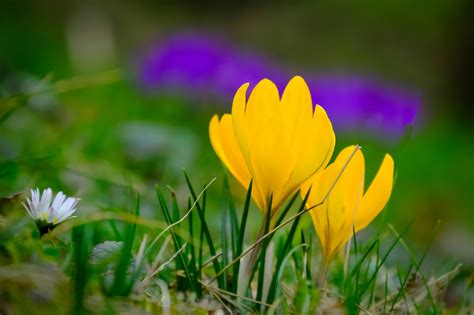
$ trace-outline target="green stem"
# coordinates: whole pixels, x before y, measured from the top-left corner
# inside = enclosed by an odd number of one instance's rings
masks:
[[[328,263],[324,260],[323,259],[322,267],[319,274],[318,281],[318,289],[320,290],[324,288],[326,283],[328,270]]]

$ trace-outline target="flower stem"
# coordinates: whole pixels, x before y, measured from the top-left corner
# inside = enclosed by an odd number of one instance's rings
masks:
[[[323,261],[321,270],[320,271],[318,279],[318,289],[320,290],[324,288],[326,283],[327,277],[328,267],[328,263],[325,261]]]
[[[239,277],[238,290],[238,295],[245,296],[250,283],[255,264],[259,255],[262,246],[262,242],[260,242],[251,250],[249,258],[247,262],[244,266],[243,273],[241,277]],[[261,238],[264,234],[264,226],[263,224],[257,236],[257,240]]]

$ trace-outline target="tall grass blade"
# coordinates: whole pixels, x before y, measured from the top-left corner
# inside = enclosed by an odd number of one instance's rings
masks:
[[[174,231],[174,227],[170,229],[170,234],[172,238],[175,250],[178,254],[178,258],[176,261],[176,268],[179,270],[184,270],[187,282],[191,290],[195,292],[196,291],[194,286],[193,279],[188,268],[188,262],[185,255],[181,252],[182,244],[181,240]],[[160,187],[156,185],[156,192],[159,203],[166,221],[169,226],[174,223],[169,212],[169,210]],[[178,290],[182,291],[186,291],[186,283],[182,281],[182,278],[178,276],[177,281]]]
[[[397,236],[395,240],[394,240],[385,254],[378,265],[377,265],[375,270],[369,280],[363,288],[361,292],[360,291],[360,296],[364,296],[363,295],[370,286],[372,282],[373,281],[374,281],[380,269],[385,262],[388,257],[395,247],[399,242],[401,238],[408,230],[411,225],[411,222],[402,232],[399,236]]]
[[[260,256],[259,263],[254,266],[254,270],[252,274],[256,271],[257,265],[259,266],[258,279],[258,283],[256,301],[262,301],[262,295],[264,283],[265,268],[266,256],[268,245],[270,241],[269,237],[262,242],[262,246],[260,250]],[[269,200],[268,207],[266,213],[264,225],[264,231],[263,235],[267,234],[270,228],[272,204],[273,199],[273,195],[271,195]],[[250,277],[250,284],[252,280],[252,277]]]
[[[352,289],[351,282],[351,281],[355,276],[355,280],[356,284],[355,286],[357,292],[357,284],[361,269],[363,264],[369,255],[372,251],[377,245],[380,241],[379,239],[376,239],[367,249],[359,260],[357,260],[357,261],[348,277],[346,278],[346,282],[344,288],[344,292],[347,297],[350,293],[349,289]]]
[[[275,273],[272,279],[267,299],[267,304],[272,304],[274,300],[276,292],[279,286],[278,278],[276,276],[282,267],[283,262],[288,252],[290,251],[295,233],[300,220],[302,216],[298,216],[293,222],[283,248],[277,257],[277,261],[275,269]],[[305,207],[310,193],[311,188],[306,194],[304,199],[299,207],[298,212],[303,211]],[[302,236],[303,240],[304,243],[304,236]]]
[[[299,189],[292,197],[289,202],[288,202],[278,218],[275,222],[275,225],[273,226],[279,226],[289,211],[300,193]]]
[[[85,289],[89,278],[88,265],[89,258],[90,252],[90,245],[89,240],[86,233],[86,226],[78,226],[73,228],[72,233],[72,238],[74,245],[74,256],[75,270],[73,278],[74,280],[74,290],[75,310],[79,311],[84,309],[83,300],[84,302]]]
[[[251,180],[248,188],[246,196],[238,233],[238,236],[235,251],[233,255],[233,259],[235,259],[241,255],[243,248],[244,237],[245,233],[246,225],[248,218],[248,213],[249,211],[251,198],[253,185],[253,181]],[[237,292],[238,280],[240,265],[240,259],[233,265],[233,270],[232,292],[235,293]]]
[[[228,256],[227,258],[228,250],[228,239],[227,234],[228,230],[227,225],[228,227],[228,211],[229,213],[228,206],[229,204],[228,195],[226,192],[226,183],[224,180],[222,191],[223,197],[222,201],[221,216],[221,237],[222,259],[222,264],[223,266],[227,265]],[[228,287],[227,280],[227,270],[224,270],[223,275],[223,285],[222,289],[226,291]]]
[[[195,286],[197,296],[200,297],[202,296],[202,288],[199,282],[199,277],[198,272],[196,266],[196,256],[194,240],[193,214],[192,211],[189,215],[189,221],[188,219],[189,227],[189,233],[191,240],[188,245],[190,258],[189,263],[189,267],[191,275],[192,273],[192,278],[194,282],[194,288]],[[188,209],[191,209],[192,205],[190,199],[188,199]]]
[[[113,284],[111,290],[112,295],[124,296],[128,296],[131,289],[131,285],[126,283],[128,270],[130,265],[130,261],[132,257],[132,248],[135,236],[136,226],[136,221],[132,224],[127,224],[126,227],[123,240],[123,246],[121,252],[120,258],[115,271],[115,276]],[[138,194],[136,198],[136,203],[135,207],[134,212],[135,217],[138,218],[140,211],[140,198]]]
[[[199,247],[198,260],[198,279],[202,281],[202,268],[203,270],[205,264],[203,261],[203,255],[204,235],[204,231],[202,225],[200,225]],[[206,202],[206,191],[204,191],[203,196],[202,203],[203,215],[205,215],[205,211],[206,207],[205,208]]]
[[[416,267],[413,273],[420,275],[427,293],[429,299],[431,304],[432,310],[436,314],[437,310],[436,302],[432,294],[425,276],[421,273],[419,271],[432,245],[437,231],[439,227],[440,222],[438,221],[428,245],[423,253],[421,257],[418,262],[414,254],[409,247],[401,237],[400,239],[400,243],[408,253],[412,262]],[[393,231],[396,236],[398,236],[398,233],[393,226],[389,224],[389,228]],[[395,304],[398,296],[392,304],[392,309]]]
[[[232,259],[234,254],[236,250],[239,230],[239,224],[236,210],[234,201],[232,197],[227,175],[224,178],[224,184],[223,195],[227,200],[227,204],[229,212],[230,229],[231,241],[231,247]],[[224,266],[227,264],[223,264]]]
[[[201,222],[201,226],[208,245],[211,256],[212,257],[216,255],[216,251],[213,240],[206,221],[204,214],[204,206],[202,209],[198,202],[196,204],[196,208]],[[184,175],[189,189],[195,202],[197,200],[197,196],[193,187],[185,171]],[[213,262],[214,272],[219,275],[221,267],[219,262],[216,258]],[[217,280],[219,288],[223,288],[223,277],[219,276]]]

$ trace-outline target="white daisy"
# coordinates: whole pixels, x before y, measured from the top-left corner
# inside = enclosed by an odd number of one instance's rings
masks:
[[[68,197],[61,192],[59,192],[51,203],[53,195],[51,188],[45,189],[41,196],[40,190],[37,188],[31,191],[31,199],[27,197],[27,204],[23,203],[23,205],[30,215],[36,222],[37,225],[40,230],[45,227],[47,228],[51,228],[60,223],[68,219],[73,218],[72,214],[76,211],[76,206],[80,198]]]

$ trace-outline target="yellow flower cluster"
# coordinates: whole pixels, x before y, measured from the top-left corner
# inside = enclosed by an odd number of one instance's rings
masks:
[[[297,76],[289,81],[280,99],[278,90],[274,83],[266,79],[259,82],[252,91],[248,100],[246,96],[248,84],[242,85],[235,94],[231,114],[225,114],[220,120],[216,114],[210,122],[209,130],[211,143],[216,153],[220,159],[242,186],[247,187],[252,179],[254,188],[251,196],[262,211],[271,210],[271,218],[287,198],[299,190],[304,197],[311,186],[307,207],[314,207],[310,212],[314,225],[322,246],[325,262],[329,261],[337,250],[341,248],[350,238],[354,230],[359,231],[369,224],[378,214],[388,201],[392,188],[394,162],[390,155],[386,155],[375,178],[364,195],[365,164],[363,154],[359,149],[353,155],[355,147],[348,147],[341,151],[335,161],[328,166],[334,150],[335,136],[331,123],[324,109],[320,105],[313,106],[309,89],[303,78]],[[271,209],[269,203],[270,197],[272,200]]]

